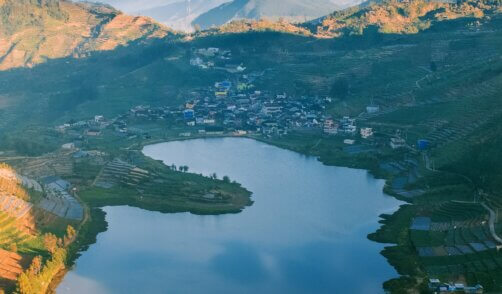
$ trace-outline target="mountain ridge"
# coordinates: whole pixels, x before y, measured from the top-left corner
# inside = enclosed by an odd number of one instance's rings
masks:
[[[233,20],[246,19],[258,19],[265,18],[273,20],[285,19],[292,22],[305,21],[317,18],[330,13],[335,10],[341,9],[340,7],[329,0],[318,0],[307,3],[304,1],[294,0],[290,0],[279,2],[268,0],[234,0],[231,2],[225,3],[201,15],[194,20],[193,24],[199,26],[204,29],[225,24]]]
[[[145,40],[165,37],[172,32],[167,28],[147,17],[136,17],[127,15],[107,5],[87,3],[75,3],[70,1],[48,0],[2,0],[0,4],[0,38],[4,41],[0,45],[0,71],[16,67],[31,67],[48,59],[59,58],[71,56],[76,57],[84,56],[93,51],[110,50],[134,40]]]

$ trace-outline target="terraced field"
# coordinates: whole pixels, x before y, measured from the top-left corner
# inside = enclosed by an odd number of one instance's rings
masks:
[[[485,285],[494,285],[500,282],[500,276],[502,272],[502,253],[497,251],[498,242],[491,235],[488,224],[488,213],[480,204],[450,201],[440,205],[426,217],[415,218],[410,228],[412,241],[415,246],[424,268],[429,277],[435,277],[445,280],[463,281],[469,283],[481,283]]]
[[[9,248],[13,244],[17,244],[19,246],[28,241],[33,237],[27,233],[19,229],[17,219],[8,215],[8,214],[4,212],[0,212],[0,247]]]
[[[103,188],[110,188],[115,186],[119,184],[123,184],[129,186],[134,187],[143,181],[149,178],[150,176],[149,172],[145,170],[140,169],[133,165],[123,161],[119,159],[115,159],[106,165],[94,183],[95,186]]]
[[[23,257],[16,253],[0,249],[0,288],[5,289],[13,285],[12,284],[23,271],[22,262],[23,264]]]

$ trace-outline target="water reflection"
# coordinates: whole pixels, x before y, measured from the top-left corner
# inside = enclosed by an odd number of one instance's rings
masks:
[[[254,205],[238,215],[198,216],[187,214],[163,214],[127,207],[106,208],[109,231],[98,236],[98,241],[77,262],[76,269],[69,274],[58,289],[58,293],[76,293],[75,289],[88,288],[88,293],[281,293],[381,293],[381,283],[397,274],[379,253],[384,246],[367,240],[366,235],[377,228],[378,214],[395,210],[400,203],[382,193],[383,182],[368,176],[366,171],[324,166],[314,159],[245,139],[217,139],[166,143],[146,147],[144,152],[151,157],[164,160],[165,164],[188,165],[191,171],[208,175],[215,172],[221,177],[226,174],[253,192]],[[96,282],[101,288],[97,289],[80,282],[83,278]]]

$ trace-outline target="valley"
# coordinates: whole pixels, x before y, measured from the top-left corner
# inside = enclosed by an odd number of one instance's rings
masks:
[[[390,1],[384,6],[353,8],[327,16],[319,26],[270,21],[240,21],[190,35],[177,35],[147,22],[131,28],[132,37],[121,38],[130,18],[113,13],[111,26],[99,27],[73,50],[85,52],[77,58],[65,53],[37,63],[3,63],[10,70],[0,72],[0,158],[20,189],[0,195],[0,235],[4,236],[0,281],[9,291],[17,286],[26,288],[30,281],[52,277],[64,267],[68,271],[77,259],[106,231],[105,211],[118,211],[125,205],[162,213],[187,212],[197,215],[243,215],[264,204],[254,197],[257,188],[213,170],[203,170],[174,159],[165,164],[142,154],[143,147],[156,143],[181,141],[191,144],[199,139],[240,140],[247,138],[316,158],[323,164],[369,170],[373,176],[386,180],[382,190],[403,202],[398,210],[381,212],[380,226],[374,226],[362,244],[382,243],[381,252],[400,277],[392,274],[379,281],[389,293],[427,293],[449,283],[465,293],[496,293],[502,290],[502,256],[499,252],[502,229],[500,222],[500,138],[502,74],[502,19],[497,1],[466,1],[457,5],[414,1],[410,4]],[[384,19],[396,17],[395,13],[409,15],[390,28]],[[37,255],[54,262],[44,271],[37,264]],[[114,39],[112,46],[94,51],[103,35],[106,40]],[[54,233],[57,247],[46,247]],[[63,11],[74,4],[62,3]],[[40,17],[60,17],[51,13]]]

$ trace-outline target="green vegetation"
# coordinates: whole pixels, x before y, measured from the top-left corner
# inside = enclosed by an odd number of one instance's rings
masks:
[[[232,63],[244,64],[250,73],[260,73],[254,83],[255,89],[298,96],[329,96],[333,98],[325,111],[334,117],[349,115],[358,118],[358,126],[374,128],[376,134],[370,141],[355,137],[355,148],[348,148],[341,137],[330,137],[317,132],[292,131],[282,137],[252,137],[281,147],[318,157],[322,163],[368,169],[377,176],[389,180],[384,190],[408,202],[395,214],[382,216],[382,227],[369,239],[389,244],[382,253],[403,277],[389,281],[384,286],[392,292],[423,291],[427,277],[464,281],[469,284],[482,283],[488,291],[501,291],[502,256],[491,247],[493,238],[487,224],[488,212],[480,203],[497,210],[502,208],[501,132],[502,110],[499,99],[502,88],[502,20],[498,1],[464,1],[458,4],[418,1],[408,3],[391,1],[338,12],[326,18],[320,26],[297,26],[282,22],[236,22],[208,32],[199,32],[191,42],[175,42],[168,38],[146,43],[134,42],[109,52],[101,51],[80,59],[55,59],[31,69],[16,69],[0,72],[0,148],[21,163],[39,160],[49,165],[60,160],[74,168],[68,178],[77,186],[79,198],[88,205],[88,220],[79,228],[76,241],[69,246],[68,252],[54,256],[53,238],[44,238],[39,232],[53,233],[60,239],[67,224],[59,221],[39,228],[36,237],[26,239],[8,216],[0,215],[0,240],[3,248],[25,253],[31,258],[40,255],[51,262],[46,271],[37,266],[26,274],[35,281],[47,281],[63,263],[69,263],[106,228],[104,213],[99,207],[110,205],[130,205],[163,212],[186,211],[202,214],[238,212],[250,203],[249,193],[226,177],[221,181],[170,169],[141,155],[137,150],[151,142],[176,139],[183,129],[151,121],[132,121],[130,125],[147,130],[150,138],[122,138],[105,128],[101,137],[80,139],[78,135],[63,135],[53,130],[56,125],[100,115],[113,118],[140,104],[177,107],[189,97],[193,89],[206,88],[215,82],[233,77],[225,71],[197,69],[189,65],[191,48],[217,47],[232,52]],[[107,152],[95,162],[50,155],[63,144],[79,140],[83,149]],[[418,139],[428,139],[432,145],[425,153],[412,148],[397,151],[389,149],[389,140],[398,130],[412,147]],[[434,230],[417,230],[409,228],[417,217],[430,218]],[[370,103],[380,106],[383,111],[374,115],[363,113]],[[407,196],[399,190],[418,191],[417,196]],[[23,289],[38,289],[23,279]],[[400,179],[405,180],[401,187],[395,188]]]
[[[58,273],[65,268],[67,261],[67,257],[68,253],[67,249],[75,240],[77,236],[77,233],[73,227],[68,226],[64,238],[60,239],[53,235],[46,235],[46,240],[55,240],[53,241],[46,241],[45,244],[50,253],[51,259],[44,263],[42,257],[38,256],[33,259],[28,269],[20,275],[18,279],[17,292],[20,294],[32,294],[45,293],[47,292],[51,282]]]

